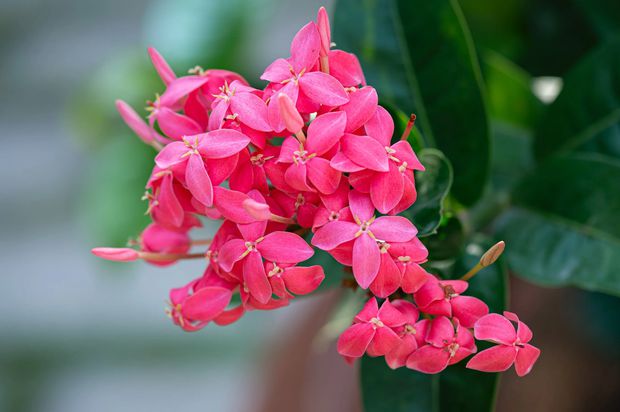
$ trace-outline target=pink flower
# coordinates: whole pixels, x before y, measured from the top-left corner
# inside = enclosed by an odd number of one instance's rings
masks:
[[[392,242],[405,242],[410,240],[416,235],[417,231],[411,222],[404,217],[396,216],[385,216],[377,218],[373,215],[374,209],[368,196],[352,190],[349,196],[350,208],[355,222],[338,220],[329,222],[317,230],[312,240],[313,245],[323,250],[330,251],[346,242],[354,240],[352,254],[353,273],[358,283],[362,288],[367,289],[377,275],[381,264],[381,253],[377,241]]]
[[[232,171],[226,161],[245,148],[250,142],[248,137],[236,131],[222,129],[202,134],[183,138],[183,142],[175,142],[168,145],[159,153],[155,159],[157,165],[162,168],[181,167],[183,171],[184,183],[195,199],[205,206],[209,207],[213,205],[213,183],[206,164],[205,159],[211,162],[214,174],[226,170],[220,182],[226,178]],[[237,160],[234,156],[233,167]]]
[[[337,349],[340,354],[347,357],[357,358],[361,357],[367,350],[371,356],[378,356],[387,354],[400,344],[400,339],[394,329],[403,325],[406,321],[406,317],[387,300],[382,305],[379,310],[376,298],[371,298],[354,319],[353,325],[343,332],[340,336],[337,343]]]
[[[229,85],[226,83],[220,88],[220,93],[215,95],[216,99],[211,107],[213,108],[209,120],[209,129],[214,130],[222,127],[227,117],[237,118],[243,124],[257,131],[266,132],[270,132],[271,128],[268,122],[267,104],[261,99],[262,92],[238,81],[235,81]]]
[[[287,184],[294,189],[300,191],[312,191],[317,190],[322,193],[327,194],[333,193],[338,187],[341,177],[341,173],[331,167],[330,161],[323,157],[328,151],[336,145],[343,134],[347,116],[342,112],[331,112],[319,116],[313,120],[308,128],[306,142],[301,142],[293,137],[289,137],[283,141],[278,162],[289,164],[284,176]],[[296,130],[290,130],[294,133],[301,131],[301,126]],[[281,107],[290,104],[282,102]],[[292,110],[297,110],[291,107]]]
[[[489,310],[487,305],[479,299],[469,296],[463,296],[462,294],[468,287],[468,282],[460,280],[438,280],[435,278],[430,278],[414,295],[417,304],[421,311],[434,315],[441,315],[457,318],[463,326],[469,328],[474,326],[475,322],[483,316],[487,314]]]
[[[392,300],[392,305],[400,311],[405,318],[405,323],[397,328],[395,330],[402,341],[391,351],[385,355],[386,362],[390,368],[395,369],[405,365],[410,355],[420,346],[424,345],[428,327],[431,321],[426,319],[418,320],[419,312],[413,303],[402,299]]]
[[[279,132],[284,129],[284,124],[280,114],[279,101],[277,97],[277,93],[285,93],[295,104],[312,107],[307,113],[316,111],[319,105],[324,105],[334,107],[347,103],[349,98],[343,87],[338,80],[328,74],[315,70],[319,57],[321,46],[321,37],[315,23],[311,21],[298,32],[292,42],[290,50],[291,55],[289,59],[276,59],[262,74],[261,79],[277,84],[284,85],[271,96],[269,103],[269,118],[274,131]]]
[[[335,192],[327,195],[320,195],[321,203],[316,212],[312,226],[314,230],[332,221],[342,220],[347,221],[354,221],[348,206],[349,202],[349,196],[350,188],[347,177],[343,176],[339,186]]]
[[[425,170],[417,158],[410,145],[407,141],[399,141],[391,146],[391,142],[394,126],[392,118],[384,108],[378,106],[374,115],[364,126],[366,133],[377,141],[385,150],[388,160],[388,170],[371,169],[358,171],[348,168],[352,173],[349,180],[354,188],[365,193],[369,193],[374,206],[382,213],[397,214],[409,208],[415,201],[417,196],[414,179],[414,170]]]
[[[172,230],[152,222],[142,233],[139,240],[142,251],[166,254],[184,254],[188,252],[190,248],[190,238],[185,230]],[[176,260],[157,260],[157,261],[145,259],[148,262],[160,266],[166,266],[176,262]]]
[[[476,339],[494,342],[498,345],[482,351],[470,359],[467,364],[467,368],[488,372],[499,372],[507,370],[514,363],[517,376],[524,376],[529,373],[540,354],[540,350],[529,343],[533,336],[529,327],[519,320],[516,314],[506,311],[503,316],[494,313],[484,316],[478,320],[474,326],[474,334]],[[518,327],[516,331],[511,321],[517,323]]]
[[[280,298],[289,299],[294,297],[291,293],[298,295],[305,295],[310,293],[317,289],[325,277],[322,267],[317,265],[306,267],[301,267],[290,265],[279,265],[268,261],[265,265],[265,269],[274,294]]]
[[[218,316],[223,313],[229,303],[232,296],[231,290],[226,287],[219,286],[199,285],[199,279],[191,282],[185,286],[170,291],[170,308],[168,313],[175,323],[187,331],[195,331],[201,329]]]
[[[388,252],[395,261],[401,273],[401,282],[400,286],[405,293],[415,293],[429,280],[435,279],[419,265],[427,261],[428,254],[428,250],[416,236],[411,241],[403,243],[391,243]]]
[[[455,326],[447,317],[441,316],[432,320],[427,333],[425,340],[427,344],[420,347],[411,354],[407,360],[406,367],[425,373],[433,374],[440,372],[448,366],[459,362],[463,359],[476,351],[473,337],[470,331],[459,324],[458,320],[455,320]]]
[[[264,304],[270,300],[272,293],[272,288],[265,270],[263,259],[277,264],[295,264],[310,258],[314,253],[311,247],[299,236],[290,232],[277,231],[266,234],[267,224],[266,220],[257,222],[237,225],[242,237],[228,240],[221,248],[219,252],[219,262],[222,269],[228,272],[232,271],[234,266],[241,269],[242,279],[250,294],[259,302]],[[253,195],[258,197],[254,200],[265,202],[258,193]]]

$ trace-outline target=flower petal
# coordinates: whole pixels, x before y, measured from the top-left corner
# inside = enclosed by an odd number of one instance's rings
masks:
[[[226,288],[213,286],[214,287],[206,287],[199,290],[185,300],[182,305],[182,312],[183,316],[191,320],[206,322],[211,321],[225,310],[231,299],[232,295],[232,291]]]
[[[220,159],[232,156],[247,147],[250,142],[250,138],[243,134],[235,130],[229,129],[219,129],[206,133],[201,136],[198,148],[199,152],[208,159]]]
[[[504,311],[504,316],[508,319],[518,324],[517,329],[517,336],[519,340],[523,343],[527,343],[531,340],[533,335],[531,330],[525,323],[521,322],[517,315],[514,312]]]
[[[305,74],[299,78],[299,85],[301,89],[308,98],[314,102],[331,107],[343,105],[349,101],[349,97],[340,82],[332,76],[322,72],[311,72]]]
[[[376,173],[371,181],[370,188],[370,194],[372,202],[379,212],[386,214],[396,207],[402,198],[404,191],[404,178],[403,176],[394,162],[389,162],[389,172],[384,172]]]
[[[355,316],[354,321],[357,322],[369,322],[373,318],[377,316],[379,307],[376,298],[372,297],[365,303],[361,311]]]
[[[205,206],[210,207],[213,205],[213,186],[204,164],[202,157],[200,155],[192,154],[189,158],[185,172],[185,178],[186,184],[193,197]]]
[[[250,197],[243,193],[233,190],[226,189],[217,185],[214,189],[214,204],[218,211],[227,219],[239,224],[244,224],[256,222],[256,219],[248,213],[246,209],[243,206],[243,202]]]
[[[400,216],[383,216],[376,219],[370,226],[369,230],[379,239],[389,242],[405,242],[409,241],[415,237],[417,233],[417,229],[415,227],[407,218]]]
[[[436,347],[441,348],[445,346],[446,342],[451,343],[453,340],[455,333],[454,327],[451,321],[447,317],[443,316],[440,316],[432,320],[426,339],[426,341]]]
[[[185,136],[190,136],[199,134],[204,131],[198,123],[189,117],[175,112],[166,107],[164,107],[157,110],[157,122],[163,133],[173,139],[180,140]]]
[[[287,169],[284,175],[285,180],[288,185],[294,189],[298,191],[314,191],[308,184],[307,180],[307,165],[303,163],[299,163],[297,164],[291,164]]]
[[[162,55],[153,47],[149,47],[147,50],[152,63],[156,71],[161,79],[164,83],[166,85],[170,84],[176,77],[175,73],[168,64]]]
[[[160,168],[165,169],[169,168],[173,166],[182,162],[186,161],[186,157],[183,156],[188,152],[188,148],[184,142],[172,142],[164,147],[157,155],[155,158],[155,162]]]
[[[439,373],[447,367],[449,359],[449,352],[429,345],[426,345],[419,348],[408,357],[406,365],[410,369],[429,374]]]
[[[307,138],[306,147],[309,153],[315,153],[320,156],[337,144],[343,135],[346,124],[346,114],[343,112],[330,112],[317,116],[310,124],[307,131]]]
[[[366,169],[362,166],[359,166],[347,157],[342,152],[338,152],[331,158],[330,164],[333,168],[342,172],[356,172],[361,171]]]
[[[290,61],[294,69],[298,73],[304,69],[309,70],[314,66],[319,56],[321,42],[319,33],[316,25],[314,22],[310,22],[300,29],[296,34],[291,44],[290,49],[291,58]]]
[[[307,267],[294,267],[286,268],[282,277],[283,278],[287,289],[291,292],[298,295],[304,295],[313,292],[321,283],[324,279],[325,275],[322,267],[318,265]]]
[[[485,340],[508,345],[512,345],[517,338],[515,328],[509,320],[499,314],[491,313],[480,318],[474,325],[474,334],[477,340]]]
[[[369,221],[373,216],[375,210],[370,199],[368,195],[359,192],[355,190],[349,191],[349,203],[351,212],[355,218],[356,217],[363,222]]]
[[[330,162],[326,159],[318,157],[314,157],[307,162],[307,176],[310,181],[316,188],[320,192],[324,194],[331,194],[337,190],[342,174],[338,171],[331,167]]]
[[[349,96],[349,102],[340,108],[347,114],[347,125],[345,131],[350,133],[355,131],[361,127],[374,116],[377,108],[378,100],[378,96],[376,91],[373,87],[367,86],[353,92]]]
[[[370,288],[373,294],[379,297],[384,298],[392,294],[400,287],[401,279],[401,272],[389,253],[381,253],[381,262],[378,274],[373,282],[371,283]]]
[[[168,84],[165,92],[161,96],[159,100],[161,106],[166,107],[173,107],[183,98],[206,83],[209,79],[205,76],[183,76],[173,80]]]
[[[372,137],[382,144],[384,146],[390,146],[391,141],[394,130],[394,123],[392,118],[388,111],[381,106],[377,106],[376,110],[373,116],[364,124],[364,128],[367,135]]]
[[[329,58],[330,74],[340,81],[344,87],[356,87],[361,84],[365,84],[365,80],[363,72],[358,59],[354,54],[345,52],[341,50],[331,50],[329,53]]]
[[[394,156],[398,158],[402,162],[406,162],[409,169],[419,170],[423,171],[425,168],[418,159],[408,141],[399,141],[390,147],[395,151]]]
[[[489,312],[488,306],[481,300],[471,296],[464,296],[460,295],[451,299],[450,302],[452,306],[452,315],[458,319],[461,325],[467,328],[473,327],[477,320]]]
[[[231,100],[231,108],[233,112],[238,114],[240,121],[253,129],[260,131],[267,132],[272,131],[268,121],[268,111],[266,103],[259,97],[252,93],[237,93]]]
[[[267,67],[259,79],[268,81],[279,83],[283,81],[292,77],[291,70],[290,72],[291,67],[290,63],[286,60],[282,58],[278,58]]]
[[[380,264],[380,252],[375,240],[366,234],[363,234],[355,240],[353,247],[353,273],[356,280],[362,289],[367,289],[377,275]]]
[[[516,358],[517,354],[515,347],[503,345],[497,345],[478,353],[469,360],[466,366],[467,368],[484,372],[501,372],[507,370],[512,365]]]
[[[280,263],[296,263],[304,261],[310,258],[314,253],[313,249],[307,244],[305,240],[295,233],[289,232],[280,231],[273,232],[265,236],[261,242],[257,244],[257,249],[260,251],[264,258],[270,261]]]
[[[515,364],[515,368],[517,375],[521,377],[527,375],[531,370],[533,366],[537,360],[540,354],[540,350],[537,348],[527,343],[523,348],[519,348],[516,359]]]
[[[337,347],[338,353],[344,356],[355,357],[353,358],[361,357],[365,352],[375,334],[374,328],[369,323],[359,323],[353,325],[344,331],[340,336],[337,343]]]
[[[218,262],[220,267],[226,272],[230,272],[232,269],[235,263],[242,259],[243,253],[246,253],[247,247],[244,240],[240,239],[231,239],[223,244],[218,253]]]
[[[393,328],[404,325],[407,319],[399,309],[392,305],[390,301],[386,299],[379,309],[377,316],[384,324],[388,326]]]
[[[386,150],[381,144],[374,139],[368,136],[362,136],[350,134],[345,134],[341,140],[341,147],[342,153],[355,163],[360,166],[373,170],[381,172],[385,172],[389,171],[389,163]]]
[[[314,235],[311,242],[313,246],[315,246],[323,250],[331,250],[342,244],[355,238],[355,236],[359,229],[358,225],[351,222],[341,221],[331,221],[319,229],[317,231]]]
[[[265,304],[271,299],[272,293],[272,289],[264,268],[263,261],[260,253],[255,251],[248,254],[244,260],[243,271],[243,277],[246,285],[251,295],[260,303]]]
[[[385,355],[393,350],[401,344],[401,340],[395,332],[391,328],[387,326],[377,328],[374,336],[368,348],[368,352],[373,354],[375,356],[380,355]]]

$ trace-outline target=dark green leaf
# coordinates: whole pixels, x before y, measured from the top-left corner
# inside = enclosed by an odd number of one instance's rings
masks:
[[[507,242],[507,255],[510,268],[520,275],[532,281],[547,285],[572,285],[613,294],[620,294],[620,207],[620,192],[617,187],[620,180],[620,162],[597,155],[585,154],[551,159],[523,180],[514,193],[515,209],[510,211],[497,222],[498,233]]]
[[[489,159],[489,139],[485,107],[481,90],[481,75],[465,21],[456,1],[444,0],[429,1],[415,0],[358,1],[352,0],[338,0],[334,20],[334,39],[340,49],[358,53],[369,84],[377,88],[381,99],[394,105],[406,112],[415,112],[418,117],[416,122],[428,145],[441,149],[451,161],[455,170],[454,193],[457,200],[464,204],[472,204],[481,196],[488,173]]]
[[[493,411],[498,381],[498,374],[484,373],[466,369],[464,365],[466,361],[449,367],[439,375],[426,375],[404,368],[392,371],[387,367],[383,358],[374,358],[364,357],[362,361],[361,376],[363,401],[366,412],[412,412]],[[496,264],[485,269],[475,276],[470,282],[468,293],[482,299],[489,304],[491,311],[500,312],[506,308],[506,297],[507,279],[504,264],[501,258]],[[459,258],[454,266],[450,277],[455,278],[460,276],[469,268],[475,265],[484,251],[493,244],[489,240],[478,237],[468,243],[464,254]]]
[[[453,177],[452,167],[447,159],[440,151],[433,149],[424,149],[419,154],[419,159],[424,166],[426,170],[416,172],[415,176],[417,193],[418,193],[417,199],[413,206],[402,214],[411,219],[418,229],[420,237],[427,236],[434,233],[439,225],[443,214],[443,204],[446,197],[450,190]]]
[[[541,122],[536,134],[535,149],[538,156],[542,157],[557,153],[564,153],[576,150],[599,152],[620,158],[620,37],[608,42],[589,55],[567,74],[562,91],[555,102],[551,104]]]
[[[531,130],[537,123],[543,104],[532,92],[532,80],[530,75],[522,69],[498,53],[489,51],[484,54],[483,63],[483,71],[488,99],[489,115],[492,119]]]
[[[510,190],[513,185],[527,172],[534,166],[534,160],[532,154],[532,136],[530,132],[521,128],[507,124],[498,122],[492,122],[493,140],[492,162],[491,173],[491,181],[495,190],[500,191]]]
[[[618,34],[620,31],[620,2],[607,0],[575,0],[575,2],[583,11],[586,17],[591,23],[593,27],[599,35],[599,36],[604,38]]]
[[[459,219],[455,216],[451,216],[443,218],[441,224],[437,229],[435,234],[425,237],[421,239],[424,244],[427,248],[432,262],[453,259],[462,253],[465,241],[465,235],[463,226]]]

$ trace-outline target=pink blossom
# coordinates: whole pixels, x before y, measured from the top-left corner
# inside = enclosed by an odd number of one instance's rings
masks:
[[[394,329],[399,327],[406,323],[406,317],[387,300],[382,305],[379,310],[376,298],[371,298],[354,319],[353,325],[343,332],[340,336],[337,343],[337,349],[340,354],[347,357],[357,358],[360,357],[367,351],[373,356],[378,356],[387,354],[400,344],[400,339]]]
[[[195,331],[201,329],[223,312],[229,303],[232,296],[231,290],[226,287],[218,286],[200,285],[198,280],[194,280],[183,287],[170,290],[170,308],[168,313],[175,323],[187,331]]]
[[[236,118],[245,125],[257,131],[264,132],[270,132],[271,128],[268,122],[267,104],[261,98],[262,92],[258,90],[246,85],[239,81],[235,81],[229,85],[226,82],[220,89],[220,93],[215,95],[216,99],[212,106],[213,110],[209,119],[209,129],[213,130],[221,128],[228,117]]]
[[[264,267],[263,259],[280,264],[294,264],[309,259],[313,254],[312,248],[299,236],[290,232],[277,231],[266,234],[267,224],[266,220],[247,224],[239,224],[238,228],[241,233],[241,238],[228,240],[221,248],[219,252],[219,259],[220,267],[228,272],[232,271],[234,266],[241,269],[242,279],[250,294],[259,302],[264,304],[270,300],[272,293],[272,288]],[[254,194],[259,201],[264,201],[259,194]]]
[[[183,138],[183,142],[175,142],[168,145],[158,154],[155,160],[157,165],[162,168],[181,167],[185,170],[183,178],[185,185],[196,200],[205,206],[209,207],[213,205],[213,182],[205,163],[205,159],[210,161],[215,168],[214,172],[222,171],[220,159],[228,160],[246,147],[249,143],[249,137],[235,131],[222,129],[202,134]],[[222,180],[229,176],[224,175]],[[236,157],[233,162],[236,164]]]
[[[349,202],[354,222],[338,220],[329,222],[317,230],[312,240],[312,244],[324,250],[329,251],[346,242],[354,240],[352,255],[353,274],[358,283],[362,288],[367,289],[377,275],[381,264],[381,253],[377,241],[392,242],[405,242],[410,240],[416,235],[417,231],[411,222],[404,217],[396,216],[385,216],[377,218],[373,215],[374,209],[368,196],[352,190],[349,196]]]
[[[417,304],[421,311],[434,315],[440,315],[457,318],[463,326],[468,328],[473,327],[476,321],[483,316],[487,314],[489,310],[487,305],[479,299],[469,296],[461,295],[468,287],[468,282],[460,280],[439,280],[435,278],[430,278],[414,295]]]
[[[454,325],[447,317],[441,316],[432,320],[428,328],[428,331],[425,339],[426,345],[420,347],[410,355],[407,360],[406,367],[425,373],[433,374],[440,372],[448,366],[459,362],[463,359],[471,354],[476,352],[476,348],[473,337],[470,331],[462,326],[456,319]]]
[[[293,137],[289,137],[283,142],[278,162],[291,165],[287,168],[284,177],[287,184],[294,189],[300,191],[312,191],[317,190],[322,193],[327,194],[333,193],[338,187],[341,177],[341,173],[331,167],[329,160],[323,157],[328,151],[336,145],[343,134],[347,116],[342,112],[331,112],[319,116],[314,119],[308,128],[306,142],[301,142]],[[280,107],[286,107],[289,103],[282,103]],[[300,125],[298,130],[291,132],[296,133],[301,130]],[[284,115],[287,119],[292,116]],[[296,113],[296,109],[290,108]]]
[[[291,294],[301,295],[305,295],[310,293],[317,289],[325,277],[322,267],[317,265],[306,267],[300,267],[288,264],[279,265],[268,261],[265,265],[265,269],[274,294],[280,298],[289,299],[294,298]]]
[[[152,223],[143,231],[139,239],[140,245],[142,251],[166,254],[184,254],[188,252],[190,248],[190,238],[185,230],[171,230],[155,223]],[[154,260],[144,259],[148,262],[160,266],[166,266],[176,262],[176,260]]]
[[[416,236],[412,240],[402,243],[391,243],[388,252],[395,261],[401,273],[401,282],[400,286],[405,293],[416,293],[429,279],[432,280],[435,278],[419,265],[427,261],[428,254],[428,250]]]
[[[517,376],[524,376],[529,373],[540,354],[540,350],[529,343],[533,335],[529,327],[519,320],[516,314],[505,311],[503,316],[493,313],[481,317],[474,326],[474,334],[477,339],[497,343],[497,345],[482,351],[471,358],[467,364],[467,368],[488,372],[499,372],[507,370],[514,363]],[[518,324],[516,332],[511,321]]]
[[[392,305],[402,313],[405,318],[405,323],[397,328],[395,330],[402,341],[391,351],[385,355],[386,362],[390,368],[395,369],[405,365],[410,355],[420,346],[424,345],[428,327],[431,321],[426,319],[419,320],[419,312],[413,303],[402,299],[392,300]]]

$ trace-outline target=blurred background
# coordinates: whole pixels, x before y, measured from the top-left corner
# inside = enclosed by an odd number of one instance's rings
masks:
[[[184,284],[201,273],[201,263],[182,263],[164,270],[142,264],[116,265],[95,259],[88,251],[98,244],[121,246],[147,224],[141,197],[154,153],[131,134],[114,111],[114,100],[121,97],[138,109],[162,87],[147,59],[146,46],[155,45],[179,74],[196,65],[233,69],[252,80],[276,57],[287,55],[290,41],[298,28],[315,17],[318,7],[332,3],[314,0],[186,1],[2,0],[0,4],[0,123],[1,127],[0,240],[0,410],[13,412],[56,411],[158,411],[182,409],[213,411],[357,411],[361,408],[356,387],[356,370],[341,362],[329,342],[316,344],[312,338],[327,318],[339,292],[296,301],[289,309],[251,314],[227,328],[210,327],[196,334],[183,333],[166,319],[163,310],[169,288]],[[600,411],[614,410],[619,400],[620,353],[619,298],[570,288],[546,289],[512,278],[511,308],[530,324],[543,354],[532,375],[518,380],[512,371],[503,376],[498,405],[499,411]],[[561,76],[595,46],[600,36],[574,1],[461,1],[478,48],[493,50],[535,76]],[[562,81],[552,78],[542,83],[534,78],[530,83],[541,106],[555,99]]]

